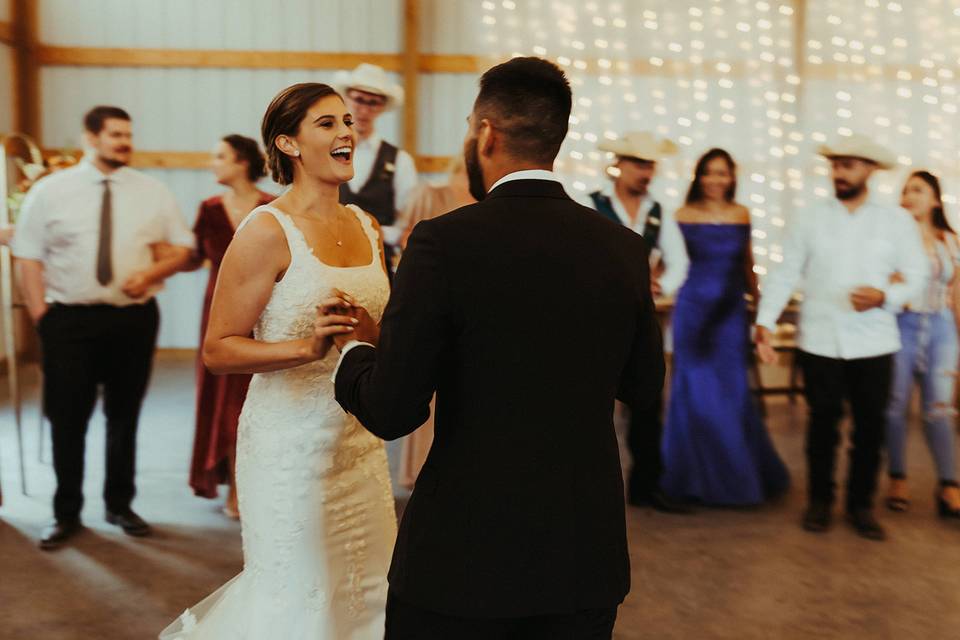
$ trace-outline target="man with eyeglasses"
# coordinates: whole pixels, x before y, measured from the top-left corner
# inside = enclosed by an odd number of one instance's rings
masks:
[[[383,232],[385,256],[391,275],[394,259],[404,230],[395,225],[397,213],[405,207],[418,178],[413,157],[379,137],[375,127],[377,118],[403,103],[403,89],[390,82],[386,72],[380,66],[364,63],[351,72],[341,75],[336,84],[353,116],[358,140],[353,159],[355,174],[352,180],[340,187],[340,203],[355,204],[374,216],[381,226]]]

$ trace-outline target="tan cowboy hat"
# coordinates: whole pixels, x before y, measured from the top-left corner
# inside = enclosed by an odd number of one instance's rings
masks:
[[[862,159],[874,163],[882,169],[891,169],[897,165],[897,156],[891,151],[864,135],[856,134],[840,138],[829,145],[825,144],[818,147],[818,153],[828,159],[842,157]]]
[[[334,87],[343,95],[349,88],[373,94],[384,96],[386,100],[385,110],[390,110],[403,104],[404,92],[402,87],[391,82],[386,72],[382,67],[367,63],[362,63],[351,72],[345,71],[338,72],[334,80]]]
[[[676,154],[678,150],[677,146],[671,141],[667,139],[658,139],[652,133],[644,131],[626,133],[623,137],[613,140],[604,139],[598,146],[600,150],[612,153],[619,157],[624,157],[655,162],[659,161],[666,157]]]

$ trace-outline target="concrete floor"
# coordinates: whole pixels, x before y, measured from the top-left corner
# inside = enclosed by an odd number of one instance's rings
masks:
[[[960,527],[938,521],[933,515],[931,463],[918,428],[910,434],[910,461],[915,506],[910,514],[879,513],[891,537],[885,544],[861,540],[842,524],[823,537],[805,533],[796,525],[803,505],[803,405],[769,400],[771,432],[794,477],[794,487],[782,501],[761,508],[745,510],[703,510],[693,516],[667,516],[647,510],[630,509],[628,519],[633,565],[633,590],[620,610],[616,639],[869,638],[873,639],[960,638]],[[168,354],[160,358],[141,424],[138,511],[156,526],[157,534],[149,539],[130,539],[104,521],[99,487],[102,480],[103,426],[98,416],[88,437],[87,505],[83,516],[88,529],[69,547],[52,554],[38,551],[35,539],[49,517],[53,478],[49,463],[38,462],[36,388],[28,383],[26,410],[29,498],[20,495],[11,414],[5,401],[0,412],[0,470],[5,501],[0,510],[0,637],[4,640],[141,640],[151,638],[187,606],[195,603],[242,569],[238,524],[220,515],[221,502],[195,498],[186,485],[193,426],[193,368],[189,357]]]

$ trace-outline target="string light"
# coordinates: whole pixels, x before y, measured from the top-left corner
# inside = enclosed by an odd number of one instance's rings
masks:
[[[611,158],[596,150],[597,139],[609,139],[630,130],[647,129],[678,142],[680,155],[661,163],[654,189],[666,208],[676,207],[686,190],[694,160],[710,145],[730,149],[750,179],[741,181],[738,198],[751,206],[758,274],[783,258],[779,238],[795,209],[832,195],[827,166],[816,154],[816,146],[836,137],[863,133],[896,151],[902,170],[877,174],[877,192],[894,198],[908,168],[932,162],[942,175],[945,203],[957,203],[960,171],[960,106],[955,68],[960,65],[960,9],[953,0],[806,0],[804,12],[805,33],[797,51],[795,33],[798,17],[792,0],[705,0],[695,3],[650,3],[642,9],[621,1],[549,0],[533,10],[530,2],[484,0],[479,4],[485,44],[493,56],[504,57],[516,52],[551,57],[567,72],[576,97],[567,141],[556,167],[577,196],[602,186]],[[538,19],[535,39],[529,23]],[[797,67],[803,61],[807,74]]]

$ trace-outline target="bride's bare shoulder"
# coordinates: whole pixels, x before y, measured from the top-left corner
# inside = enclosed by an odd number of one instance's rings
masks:
[[[240,226],[229,246],[228,250],[235,254],[256,255],[268,260],[272,256],[289,259],[289,251],[283,227],[274,215],[269,211],[262,207],[253,211]]]

